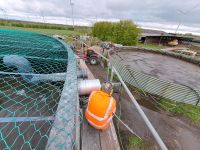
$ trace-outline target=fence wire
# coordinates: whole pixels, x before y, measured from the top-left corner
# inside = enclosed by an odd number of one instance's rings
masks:
[[[76,78],[76,64],[75,57],[70,48],[60,41],[51,37],[44,35],[29,32],[9,30],[4,30],[0,29],[0,141],[1,149],[48,149],[52,149],[50,145],[54,143],[56,138],[57,142],[54,144],[54,148],[60,147],[64,148],[68,147],[73,148],[76,142],[75,135],[74,137],[76,125],[75,119],[77,116],[76,110],[77,90],[75,76]],[[60,134],[65,134],[66,141],[58,141]],[[58,103],[63,102],[63,98],[67,98],[64,104],[65,104],[62,108]],[[56,120],[60,120],[60,125],[59,127],[56,123]],[[69,82],[70,78],[72,78],[73,84]],[[58,112],[62,110],[62,117]],[[52,132],[53,132],[57,135],[55,136]],[[69,65],[72,61],[73,63]]]
[[[149,93],[163,97],[167,99],[169,99],[176,102],[181,102],[189,104],[196,105],[200,106],[200,90],[197,90],[187,86],[173,83],[168,81],[161,80],[159,79],[145,74],[132,69],[129,69],[128,66],[125,66],[122,61],[115,57],[112,57],[111,59],[111,63],[120,73],[125,81],[133,86],[143,90]]]
[[[130,68],[123,63],[123,60],[114,54],[110,59],[111,66],[115,67],[116,69],[120,74],[124,81],[130,85],[131,86],[136,88],[140,90],[144,93],[144,97],[150,94],[150,96],[153,101],[153,103],[157,104],[159,107],[167,111],[177,113],[182,113],[187,117],[191,118],[194,123],[199,123],[200,121],[200,90],[194,89],[188,86],[184,85],[176,84],[169,81],[160,80],[160,79],[150,76]]]

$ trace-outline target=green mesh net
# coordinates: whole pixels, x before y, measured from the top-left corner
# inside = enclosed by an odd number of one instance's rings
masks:
[[[76,127],[75,118],[77,114],[76,111],[76,91],[76,63],[74,55],[68,45],[54,38],[44,35],[20,31],[6,30],[0,30],[0,145],[1,149],[26,149],[66,149],[73,148],[76,143],[74,132]],[[58,140],[59,138],[64,140]]]

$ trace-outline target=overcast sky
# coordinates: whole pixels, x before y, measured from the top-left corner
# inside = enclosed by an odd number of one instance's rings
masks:
[[[130,19],[134,21],[139,25],[146,28],[158,28],[163,30],[173,32],[176,28],[180,21],[182,23],[178,32],[194,32],[200,34],[200,0],[136,0],[71,0],[74,4],[74,10],[75,24],[90,25],[96,21],[105,20],[109,20],[116,21],[120,19]],[[70,4],[70,0],[0,0],[0,18],[7,18],[27,20],[50,22],[67,24],[71,24],[72,22],[70,18],[72,16]]]

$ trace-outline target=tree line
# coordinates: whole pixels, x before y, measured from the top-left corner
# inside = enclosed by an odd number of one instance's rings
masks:
[[[110,41],[114,43],[121,44],[125,46],[136,45],[138,41],[138,39],[137,39],[140,33],[140,29],[138,28],[136,24],[129,20],[123,20],[125,21],[113,22],[99,22],[95,23],[92,29],[92,34],[93,36],[98,38],[103,41]]]
[[[8,26],[15,27],[30,28],[34,28],[47,29],[51,29],[62,30],[66,30],[67,28],[65,26],[53,25],[38,23],[33,23],[32,21],[32,23],[16,21],[2,20],[0,20],[0,26]]]

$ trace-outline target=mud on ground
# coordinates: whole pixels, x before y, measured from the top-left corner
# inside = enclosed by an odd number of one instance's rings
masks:
[[[200,144],[200,128],[189,123],[183,119],[178,117],[175,117],[170,114],[160,111],[152,109],[153,110],[147,109],[152,107],[147,103],[145,101],[145,107],[142,107],[145,113],[148,117],[151,122],[156,129],[167,146],[170,150],[191,150],[189,149],[195,150],[199,150]],[[118,97],[115,98],[118,99],[117,108],[118,112],[121,105],[121,117],[124,122],[129,125],[129,127],[133,129],[138,135],[149,142],[154,144],[154,146],[150,146],[147,144],[148,145],[148,149],[159,149],[159,148],[156,144],[154,139],[144,123],[142,119],[136,110],[134,106],[127,95],[123,90],[122,93],[120,103]],[[98,78],[102,81],[106,81],[107,77],[106,73],[103,68],[99,65],[98,66],[94,66],[88,65],[88,66],[96,78]],[[120,126],[120,131],[121,135],[124,140],[122,141],[127,141],[128,137],[123,135],[123,134],[128,135],[128,131],[122,126]],[[138,94],[133,91],[132,91],[134,96],[136,96],[137,101],[140,102],[142,101],[144,103],[143,98]],[[127,142],[122,143],[126,146]],[[140,150],[143,148],[139,148]],[[144,99],[147,100],[149,99]]]
[[[123,63],[133,69],[140,72],[153,76],[162,80],[165,80],[184,85],[188,86],[195,89],[200,89],[200,83],[199,85],[200,77],[200,67],[191,63],[175,58],[169,56],[165,56],[165,55],[147,52],[139,51],[123,51],[117,53],[116,57],[120,57],[120,59],[124,60]]]

